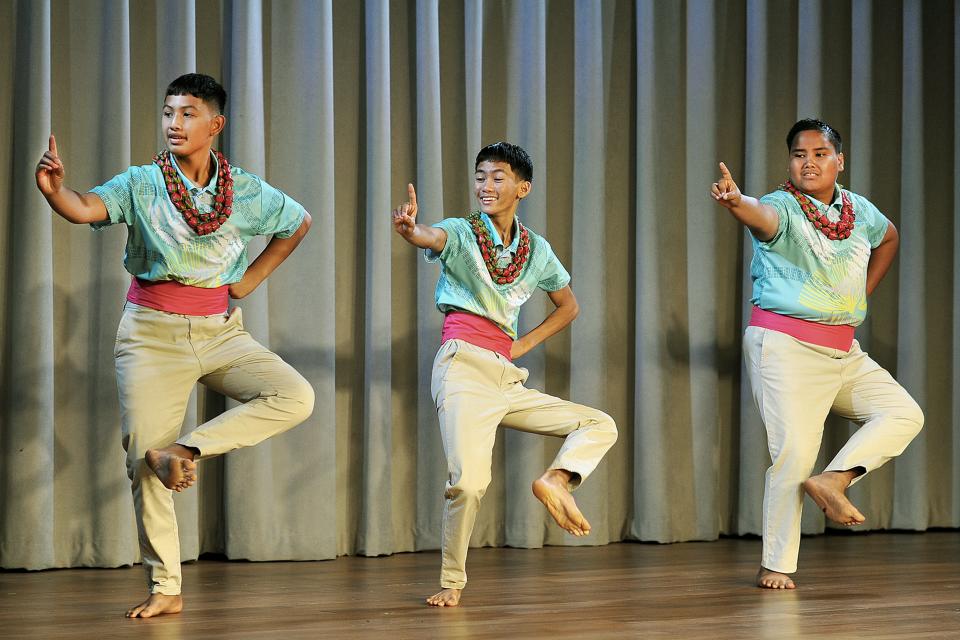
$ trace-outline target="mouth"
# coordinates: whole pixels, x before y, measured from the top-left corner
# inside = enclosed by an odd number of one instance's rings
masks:
[[[184,143],[186,140],[186,138],[181,136],[168,136],[168,142],[172,145],[176,145]]]
[[[819,174],[814,172],[802,172],[801,174],[801,178],[807,179],[808,178],[814,178],[819,177]]]
[[[480,196],[479,199],[480,203],[484,205],[489,205],[493,204],[496,200],[496,198],[492,196]]]

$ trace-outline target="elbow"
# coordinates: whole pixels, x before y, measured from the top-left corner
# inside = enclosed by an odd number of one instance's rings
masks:
[[[571,322],[578,317],[580,311],[580,307],[578,302],[575,300],[568,305],[568,312],[569,318]]]

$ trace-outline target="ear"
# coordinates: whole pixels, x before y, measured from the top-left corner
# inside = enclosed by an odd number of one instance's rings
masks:
[[[844,156],[842,152],[838,154],[838,171],[840,172],[844,171]]]
[[[218,114],[211,120],[211,124],[210,133],[211,137],[218,135],[224,129],[226,120],[224,115]]]
[[[525,198],[531,192],[532,188],[532,183],[529,181],[523,181],[520,185],[518,191],[518,197],[521,199]]]

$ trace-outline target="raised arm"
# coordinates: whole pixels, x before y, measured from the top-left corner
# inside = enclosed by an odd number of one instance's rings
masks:
[[[77,224],[100,222],[108,219],[108,212],[102,200],[94,194],[77,192],[64,186],[65,168],[59,156],[54,135],[49,136],[48,149],[41,158],[36,168],[35,177],[38,188],[56,213],[70,222]]]
[[[393,225],[396,232],[413,245],[423,249],[430,249],[438,253],[442,251],[445,246],[447,238],[446,232],[441,229],[417,223],[416,218],[418,210],[415,190],[413,184],[408,184],[408,201],[396,208],[392,212]]]
[[[748,228],[754,237],[761,241],[767,241],[775,236],[779,226],[779,219],[775,209],[768,205],[762,204],[755,198],[742,194],[724,163],[719,163],[721,175],[717,182],[713,183],[711,187],[711,195],[716,202],[730,211],[737,220]]]

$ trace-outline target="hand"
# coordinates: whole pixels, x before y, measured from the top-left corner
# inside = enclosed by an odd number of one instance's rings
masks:
[[[721,177],[711,186],[711,194],[717,203],[726,208],[731,209],[739,205],[742,195],[738,187],[724,163],[720,161],[719,165],[721,173]]]
[[[228,290],[230,298],[235,299],[242,299],[251,293],[256,287],[258,283],[254,283],[252,278],[248,277],[249,269],[239,281],[229,285]]]
[[[408,200],[409,201],[392,210],[393,224],[396,232],[408,240],[416,233],[416,217],[418,210],[416,194],[413,184],[408,184]]]
[[[48,149],[41,158],[36,168],[35,178],[38,188],[46,198],[59,192],[63,184],[65,173],[65,168],[59,156],[54,135],[52,133],[49,138]]]
[[[521,339],[517,339],[512,342],[510,352],[511,356],[511,360],[515,360],[525,355],[528,351]]]

